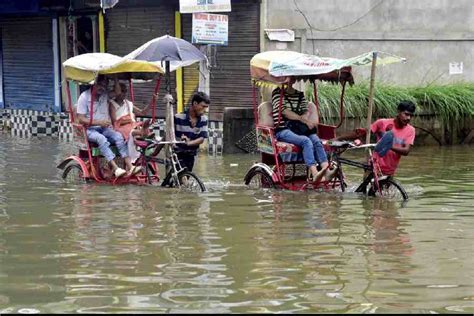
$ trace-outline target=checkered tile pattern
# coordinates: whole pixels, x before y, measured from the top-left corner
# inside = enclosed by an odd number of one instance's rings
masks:
[[[31,136],[58,136],[58,130],[57,121],[54,115],[33,115],[30,117],[31,123]]]
[[[11,121],[12,128],[10,133],[14,136],[25,137],[30,137],[31,135],[31,127],[30,129],[31,122],[30,117],[26,116],[16,116],[12,114]]]
[[[50,136],[69,141],[73,141],[73,132],[72,127],[69,121],[69,117],[67,113],[54,113],[42,111],[24,110],[13,110],[5,109],[0,111],[0,123],[11,125],[11,131],[12,135],[23,137],[40,136]],[[223,122],[217,121],[210,121],[208,127],[209,135],[207,152],[211,155],[222,155],[223,147]],[[157,119],[151,127],[154,133],[161,137],[165,137],[165,131],[166,123],[164,119]],[[144,121],[149,118],[138,117],[137,121]]]
[[[4,109],[2,115],[2,121],[8,120],[10,122],[11,130],[11,134],[15,136],[25,137],[38,136],[57,136],[58,128],[57,123],[59,115],[51,112],[20,109]]]
[[[217,121],[211,121],[209,122],[208,131],[208,138],[209,136],[208,143],[208,154],[211,155],[222,155],[223,151],[223,122]]]
[[[71,123],[70,123],[68,115],[64,114],[61,114],[60,117],[59,122],[58,133],[59,139],[67,140],[68,141],[72,141],[73,139],[73,131]]]

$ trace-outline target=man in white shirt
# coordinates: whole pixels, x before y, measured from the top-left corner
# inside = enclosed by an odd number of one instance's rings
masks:
[[[109,109],[107,88],[108,82],[107,78],[99,75],[96,80],[95,84],[95,99],[93,105],[92,122],[90,121],[91,109],[91,99],[92,87],[81,94],[77,103],[77,112],[78,122],[87,127],[87,134],[88,140],[97,144],[102,155],[104,156],[111,167],[115,177],[120,177],[124,175],[128,172],[134,174],[141,170],[139,166],[134,167],[128,154],[127,145],[122,135],[113,129],[110,116]],[[115,161],[115,155],[110,148],[110,144],[115,144],[121,156],[124,160],[126,165],[127,171],[119,167]]]

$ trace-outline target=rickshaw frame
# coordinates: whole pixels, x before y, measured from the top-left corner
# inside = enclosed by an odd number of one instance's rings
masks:
[[[371,61],[372,66],[369,93],[369,106],[367,120],[366,140],[367,144],[359,147],[367,149],[367,163],[362,163],[339,157],[344,151],[358,147],[352,142],[336,142],[330,141],[336,137],[336,129],[340,127],[344,120],[344,95],[347,82],[353,85],[352,68],[348,66],[317,74],[291,75],[276,77],[270,74],[270,57],[274,52],[256,54],[251,61],[251,70],[253,89],[253,105],[258,148],[261,153],[261,162],[255,163],[248,171],[244,178],[244,184],[249,185],[253,178],[257,178],[258,186],[262,187],[277,188],[298,191],[310,189],[324,190],[331,189],[340,189],[343,193],[347,186],[342,169],[342,164],[354,166],[365,170],[365,176],[362,182],[355,191],[384,196],[383,188],[393,186],[398,190],[405,201],[409,197],[398,182],[391,177],[384,176],[381,172],[377,161],[373,157],[371,148],[376,144],[369,144],[374,90],[375,67],[377,59],[377,52],[372,52]],[[259,115],[259,109],[263,104],[258,105],[257,86],[271,83],[270,86],[280,86],[279,111],[279,120],[281,116],[285,85],[291,82],[299,80],[309,81],[313,85],[314,103],[317,114],[317,134],[321,140],[328,157],[329,163],[336,167],[336,173],[332,179],[313,183],[308,181],[305,176],[295,177],[295,164],[304,164],[301,158],[294,162],[285,162],[281,157],[278,143],[273,127],[260,124]],[[339,121],[337,125],[320,124],[317,80],[341,84],[341,91],[339,103]],[[293,165],[293,175],[287,176],[286,170],[288,165]],[[270,141],[262,145],[262,139],[269,137]],[[302,54],[294,52],[290,52],[300,59]],[[262,55],[261,60],[258,60],[258,55]],[[387,63],[395,62],[392,60]],[[285,53],[280,51],[279,54]],[[257,61],[253,62],[256,57]]]
[[[174,140],[170,141],[162,141],[150,138],[135,139],[135,144],[139,149],[140,155],[135,164],[142,166],[142,172],[134,175],[116,177],[105,175],[100,163],[103,156],[99,153],[94,153],[97,144],[89,142],[87,136],[87,127],[82,124],[76,122],[72,102],[69,80],[77,81],[81,83],[90,83],[92,78],[94,83],[98,75],[111,76],[115,79],[128,79],[131,102],[134,102],[133,84],[132,79],[156,80],[153,94],[150,103],[152,110],[151,125],[156,121],[156,105],[162,77],[164,72],[160,64],[152,61],[122,60],[103,71],[95,71],[71,66],[71,62],[65,62],[67,92],[69,117],[73,130],[73,141],[81,145],[78,155],[71,155],[61,162],[57,167],[63,171],[63,178],[67,177],[71,169],[76,169],[80,181],[92,180],[98,183],[119,184],[152,184],[160,182],[157,165],[161,163],[168,167],[165,179],[169,179],[165,186],[180,187],[183,178],[195,180],[200,191],[206,191],[205,186],[198,177],[181,166],[173,149],[174,145],[183,142]],[[93,107],[96,91],[95,85],[92,85],[91,92],[90,116],[89,125],[93,122]],[[170,159],[160,159],[149,155],[157,156],[163,146],[165,146]],[[101,58],[120,58],[120,57],[104,53],[92,53],[90,57]],[[87,56],[77,57],[87,60]],[[167,111],[171,109],[167,106]],[[167,69],[169,73],[169,65]]]

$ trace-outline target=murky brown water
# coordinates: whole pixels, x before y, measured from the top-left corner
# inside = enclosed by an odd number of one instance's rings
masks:
[[[0,134],[0,313],[83,313],[194,312],[224,313],[277,312],[300,313],[474,313],[474,186],[473,147],[415,148],[409,157],[403,158],[399,178],[412,198],[404,205],[398,202],[362,197],[353,193],[336,194],[246,190],[242,185],[243,176],[257,156],[245,155],[218,157],[200,156],[196,171],[204,180],[210,191],[202,194],[179,193],[170,189],[132,186],[64,185],[55,166],[70,152],[69,144],[47,139],[22,139]],[[359,170],[349,170],[350,179],[359,179]]]

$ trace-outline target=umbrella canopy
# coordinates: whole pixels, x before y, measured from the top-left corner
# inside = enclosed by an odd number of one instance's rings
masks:
[[[261,80],[278,84],[287,82],[290,76],[304,79],[309,78],[332,81],[344,81],[353,82],[351,71],[351,66],[371,65],[373,57],[373,52],[369,52],[358,56],[346,59],[342,59],[322,57],[291,51],[267,51],[255,55],[250,62],[252,77],[257,80]],[[386,53],[378,52],[377,64],[381,65],[399,62],[404,62],[405,58]]]
[[[174,126],[174,117],[171,93],[170,76],[170,72],[179,68],[193,64],[193,63],[205,60],[207,61],[207,57],[198,49],[190,43],[182,39],[181,39],[167,35],[157,38],[151,40],[136,49],[123,58],[136,61],[161,62],[165,64],[165,80],[167,95],[165,96],[166,104],[166,127],[166,139],[170,141],[175,141]],[[167,154],[170,151],[166,150]]]
[[[72,80],[85,83],[89,83],[95,80],[96,76],[100,74],[106,75],[117,74],[125,75],[134,79],[140,79],[147,80],[151,79],[159,74],[163,74],[164,70],[159,63],[153,63],[145,61],[132,60],[128,60],[118,56],[107,53],[89,53],[71,57],[63,63],[66,78]]]
[[[152,62],[170,61],[171,71],[177,68],[188,65],[203,60],[207,60],[207,57],[197,48],[190,43],[182,39],[166,35],[149,41],[133,51],[124,57],[125,59],[142,60]]]

